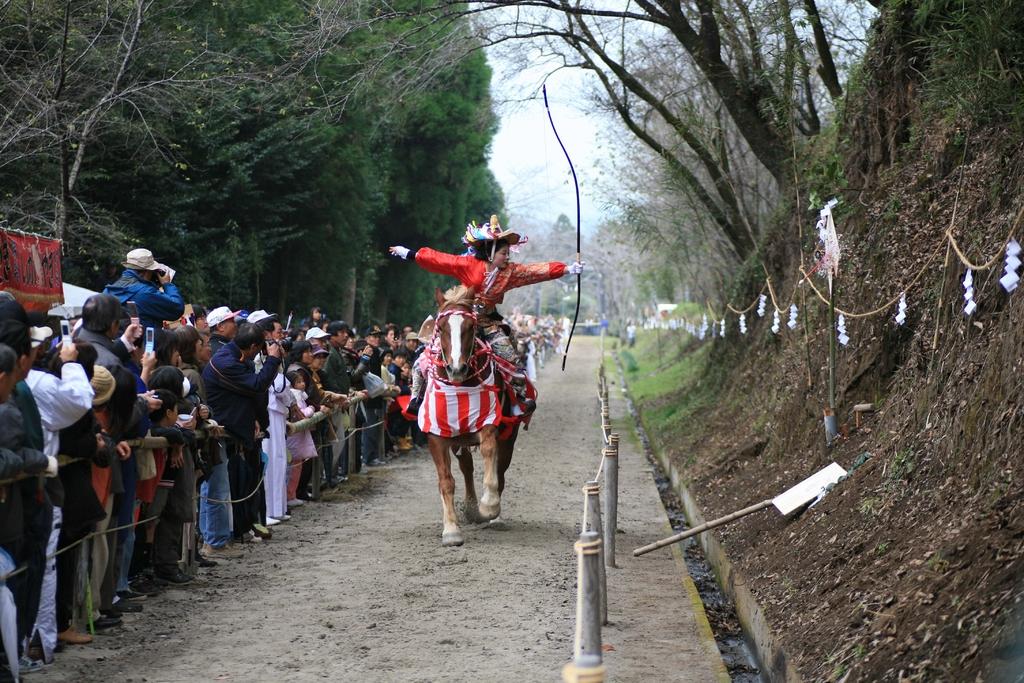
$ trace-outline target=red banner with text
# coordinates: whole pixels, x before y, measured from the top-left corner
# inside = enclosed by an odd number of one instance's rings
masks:
[[[0,229],[0,290],[10,291],[27,310],[46,312],[54,305],[63,302],[63,293],[61,263],[61,244],[59,240],[17,232],[11,232]]]

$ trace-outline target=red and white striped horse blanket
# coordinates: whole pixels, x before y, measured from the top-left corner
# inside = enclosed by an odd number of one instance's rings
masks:
[[[428,376],[423,402],[418,413],[418,425],[422,432],[448,438],[470,433],[479,432],[484,426],[498,426],[501,422],[501,411],[499,390],[495,383],[492,370],[491,375],[477,386],[462,386],[443,383],[438,381],[431,372]]]

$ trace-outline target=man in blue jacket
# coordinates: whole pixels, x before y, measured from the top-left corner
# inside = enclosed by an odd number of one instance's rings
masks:
[[[211,359],[202,372],[208,404],[216,421],[225,427],[231,438],[227,445],[228,457],[227,465],[232,499],[242,501],[233,505],[234,537],[239,541],[257,524],[263,525],[259,503],[265,499],[262,491],[251,496],[261,479],[262,465],[260,443],[256,440],[258,408],[267,405],[269,389],[279,370],[282,352],[281,347],[275,343],[267,344],[267,357],[260,371],[254,372],[253,358],[264,349],[264,332],[255,324],[246,323],[240,326],[234,339],[223,345]]]
[[[124,305],[129,301],[135,301],[141,325],[161,329],[164,321],[178,320],[184,314],[184,301],[176,285],[171,282],[174,272],[168,267],[156,261],[148,249],[136,249],[129,252],[124,263],[125,270],[119,279],[105,288],[104,293],[113,295]]]

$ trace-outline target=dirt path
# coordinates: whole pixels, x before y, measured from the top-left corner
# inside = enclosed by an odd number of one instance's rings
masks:
[[[190,586],[147,601],[145,613],[125,616],[125,625],[86,648],[68,648],[37,681],[471,681],[556,681],[573,648],[575,567],[572,551],[582,507],[580,485],[596,471],[601,445],[596,391],[597,339],[576,339],[565,374],[553,362],[540,374],[540,406],[531,430],[521,436],[503,500],[502,528],[463,525],[466,545],[451,550],[440,546],[440,504],[430,456],[402,456],[389,467],[349,482],[332,501],[303,506],[267,543],[250,545],[245,560],[223,561]],[[694,609],[692,585],[674,555],[665,551],[634,560],[628,552],[638,543],[663,535],[668,526],[649,468],[634,440],[623,438],[618,569],[609,571],[610,624],[603,641],[615,649],[605,655],[610,680],[720,681],[725,673],[702,612]]]

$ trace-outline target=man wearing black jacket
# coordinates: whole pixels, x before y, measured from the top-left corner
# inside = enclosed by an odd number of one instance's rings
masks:
[[[387,464],[379,458],[379,445],[380,429],[378,424],[383,416],[384,398],[379,396],[375,398],[368,398],[360,404],[359,413],[362,417],[362,426],[366,428],[361,433],[361,452],[364,465],[374,467]],[[365,332],[366,345],[360,352],[358,365],[352,374],[353,383],[357,388],[364,389],[363,378],[370,372],[380,377],[382,354],[380,347],[382,331],[378,325],[371,325]]]
[[[252,530],[254,524],[261,524],[259,503],[263,496],[262,491],[250,496],[261,478],[262,464],[256,435],[259,428],[257,417],[267,404],[269,387],[278,373],[282,355],[280,346],[275,343],[267,345],[266,359],[259,373],[253,372],[252,359],[265,348],[263,331],[255,325],[247,323],[240,326],[233,340],[224,344],[211,359],[202,372],[208,403],[215,419],[224,426],[231,438],[228,444],[228,468],[232,500],[249,498],[233,505],[234,537],[239,540]]]

